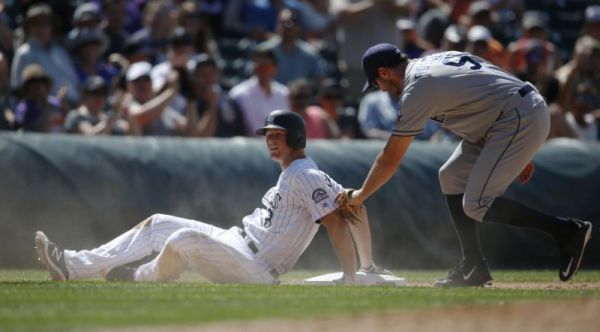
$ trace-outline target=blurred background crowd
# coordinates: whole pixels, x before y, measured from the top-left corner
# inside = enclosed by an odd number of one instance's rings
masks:
[[[136,0],[56,1],[0,0],[0,130],[28,132],[68,133],[88,135],[133,135],[211,137],[251,136],[273,109],[287,109],[300,113],[307,122],[308,138],[387,138],[400,108],[398,97],[382,92],[359,93],[364,81],[361,64],[362,53],[372,44],[386,42],[396,44],[412,58],[447,50],[465,50],[486,59],[536,86],[546,98],[551,109],[552,123],[550,137],[568,137],[597,142],[600,137],[600,5],[594,0],[189,0]],[[432,120],[419,139],[440,141],[455,139]]]

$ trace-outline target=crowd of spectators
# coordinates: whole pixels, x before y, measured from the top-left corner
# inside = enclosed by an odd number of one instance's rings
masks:
[[[136,135],[214,137],[253,136],[267,114],[274,109],[289,109],[302,115],[306,121],[308,138],[387,138],[400,108],[398,97],[379,91],[363,95],[360,91],[364,82],[360,57],[365,49],[374,43],[389,42],[397,45],[412,58],[447,50],[465,50],[481,57],[533,84],[542,92],[551,108],[552,122],[550,137],[567,137],[595,141],[600,140],[600,6],[597,1],[521,0],[125,0],[62,1],[0,0],[0,130],[28,132],[69,133],[88,135]],[[419,139],[440,141],[456,139],[432,121]]]

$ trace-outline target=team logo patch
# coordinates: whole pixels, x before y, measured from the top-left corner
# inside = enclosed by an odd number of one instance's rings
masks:
[[[318,188],[314,190],[312,194],[312,198],[315,203],[316,204],[328,198],[329,196],[325,190],[321,188]]]

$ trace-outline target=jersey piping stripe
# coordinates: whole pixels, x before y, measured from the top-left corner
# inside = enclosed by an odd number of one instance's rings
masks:
[[[392,136],[401,136],[403,137],[416,136],[423,133],[424,132],[424,128],[423,130],[417,131],[406,132],[394,130],[392,132]]]
[[[478,199],[478,203],[479,207],[483,207],[484,206],[481,202],[486,188],[489,181],[499,162],[512,144],[514,140],[520,129],[521,118],[519,110],[517,108],[513,109],[516,111],[518,120],[517,125],[517,127],[514,133],[506,146],[494,164],[482,188],[480,195]]]

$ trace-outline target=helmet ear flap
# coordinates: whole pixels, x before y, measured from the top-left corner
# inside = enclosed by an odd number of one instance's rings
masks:
[[[287,132],[287,145],[294,149],[300,149],[305,148],[306,144],[306,139],[305,135],[304,128],[302,128],[302,131],[294,130],[295,129],[289,130]]]

